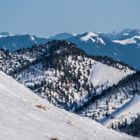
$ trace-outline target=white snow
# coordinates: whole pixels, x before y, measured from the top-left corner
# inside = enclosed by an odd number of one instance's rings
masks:
[[[88,32],[87,35],[80,38],[82,41],[88,41],[89,39],[93,40],[93,43],[94,41],[92,37],[97,37],[98,35],[92,32]]]
[[[98,39],[101,44],[106,45],[102,38],[100,37],[98,37]]]
[[[118,43],[123,45],[130,44],[134,44],[138,42],[134,39],[139,39],[140,41],[140,36],[134,36],[134,37],[122,40],[115,40],[112,42]]]
[[[84,118],[57,108],[50,104],[46,101],[33,94],[30,90],[26,88],[22,85],[18,83],[10,77],[5,75],[4,73],[0,72],[0,129],[0,140],[51,140],[51,138],[55,138],[58,140],[72,140],[70,139],[77,140],[132,140],[137,139],[124,134],[123,134],[110,130],[95,122],[86,118]]]
[[[35,41],[35,38],[32,36],[30,36],[31,40],[34,41]]]
[[[105,43],[102,38],[98,35],[92,32],[88,32],[87,34],[86,32],[86,35],[80,38],[82,41],[86,42],[90,40],[90,42],[91,40],[94,44],[95,42],[100,43],[104,45],[105,45]]]
[[[124,33],[121,35],[127,36],[130,34],[128,33]]]
[[[34,37],[35,36],[30,35],[30,39],[36,44],[37,44],[37,42]]]
[[[103,85],[107,85],[112,86],[114,84],[116,84],[125,77],[130,74],[134,73],[134,71],[133,71],[128,68],[122,70],[112,67],[109,66],[95,61],[95,62],[91,70],[91,73],[89,78],[89,82],[92,82],[94,86],[94,87]]]

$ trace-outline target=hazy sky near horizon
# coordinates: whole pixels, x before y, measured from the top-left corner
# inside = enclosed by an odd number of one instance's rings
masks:
[[[62,32],[82,32],[89,31],[106,32],[119,31],[126,28],[140,28],[140,0],[0,0],[0,32],[5,31],[13,33],[28,33],[43,36],[45,36]]]

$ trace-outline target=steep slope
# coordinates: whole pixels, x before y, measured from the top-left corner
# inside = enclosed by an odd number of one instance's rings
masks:
[[[129,68],[125,65],[119,63],[111,59],[99,57],[92,57],[87,55],[79,49],[72,43],[64,41],[54,41],[47,44],[38,47],[34,47],[30,49],[23,50],[13,53],[1,52],[1,64],[0,69],[5,72],[11,75],[21,83],[25,85],[37,93],[41,96],[57,106],[73,111],[78,110],[79,106],[80,108],[92,98],[97,98],[95,97],[101,95],[104,90],[116,84],[130,74],[135,72]]]
[[[72,137],[75,140],[86,140],[106,140],[104,139],[113,140],[132,140],[136,139],[136,138],[125,135],[108,129],[95,122],[78,116],[57,108],[42,99],[38,97],[34,94],[28,89],[26,89],[23,85],[19,84],[10,77],[5,75],[4,73],[0,72],[0,113],[0,119],[1,117],[0,126],[0,139],[3,140],[11,139],[12,140],[49,140],[71,140]]]

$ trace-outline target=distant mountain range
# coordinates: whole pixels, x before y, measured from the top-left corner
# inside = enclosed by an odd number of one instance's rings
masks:
[[[88,54],[92,55],[96,55],[107,56],[119,61],[122,61],[132,66],[137,69],[140,69],[140,65],[139,61],[140,57],[140,31],[138,30],[125,30],[120,33],[112,34],[102,34],[104,33],[97,34],[91,33],[93,32],[81,34],[69,39],[69,41],[74,42],[78,47],[82,49]]]
[[[0,48],[2,48],[6,50],[13,51],[15,51],[22,48],[26,48],[31,47],[35,45],[38,45],[47,43],[48,40],[46,38],[42,38],[35,36],[27,34],[23,35],[18,34],[14,35],[9,33],[4,32],[0,34]]]
[[[46,38],[41,38],[36,36],[28,35],[14,35],[7,33],[1,33],[0,36],[0,48],[9,49],[7,50],[14,51],[21,48],[26,48],[30,47],[34,45],[38,45],[47,43],[48,41],[57,40],[65,40],[70,41],[76,44],[80,49],[84,50],[87,54],[91,55],[102,56],[107,56],[119,61],[121,61],[128,64],[136,69],[140,69],[140,62],[139,64],[140,56],[140,30],[138,30],[126,29],[119,33],[96,33],[90,32],[79,34],[62,33]]]

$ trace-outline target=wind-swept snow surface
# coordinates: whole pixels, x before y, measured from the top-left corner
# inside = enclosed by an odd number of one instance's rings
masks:
[[[124,134],[118,133],[112,130],[110,130],[91,120],[87,119],[81,117],[67,112],[63,110],[57,108],[50,104],[46,101],[40,98],[35,95],[29,90],[22,85],[13,80],[11,77],[5,75],[4,73],[0,72],[0,140],[72,140],[70,139],[77,140],[133,140],[137,138],[130,137]]]
[[[123,69],[119,69],[103,64],[99,62],[97,62],[95,61],[93,66],[91,72],[89,79],[90,83],[91,81],[95,87],[98,86],[104,85],[111,86],[114,84],[116,84],[125,77],[130,74],[134,73],[134,71],[133,71],[128,68],[127,67]],[[122,67],[121,64],[120,67]]]

